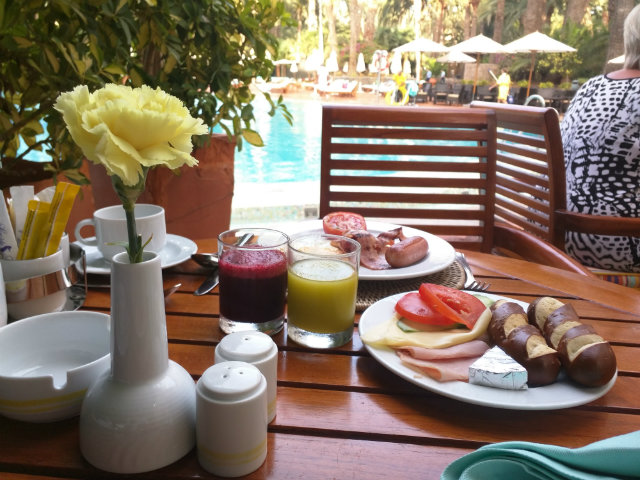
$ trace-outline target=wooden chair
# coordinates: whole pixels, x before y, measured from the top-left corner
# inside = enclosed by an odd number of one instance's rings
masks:
[[[349,210],[372,219],[386,221],[421,229],[444,238],[455,247],[490,252],[497,248],[512,252],[515,256],[584,273],[584,269],[566,255],[539,238],[505,224],[495,224],[494,207],[495,203],[496,127],[495,114],[489,109],[457,110],[435,107],[429,108],[341,105],[324,105],[323,109],[320,196],[320,217],[332,211]],[[523,250],[519,246],[525,237],[528,242]]]
[[[607,235],[623,235],[640,236],[640,218],[616,217],[583,214],[566,210],[566,181],[564,159],[558,113],[553,109],[473,101],[470,106],[474,108],[491,109],[496,113],[497,131],[496,216],[510,222],[547,240],[560,248],[564,249],[564,235],[566,231]]]
[[[571,212],[566,209],[566,182],[564,158],[558,113],[552,108],[542,108],[474,101],[470,105],[472,109],[491,109],[496,113],[497,128],[496,204],[495,208],[496,216],[500,221],[507,222],[548,241],[563,251],[565,247],[565,235],[567,231],[605,235],[619,235],[640,236],[640,218],[614,217]]]

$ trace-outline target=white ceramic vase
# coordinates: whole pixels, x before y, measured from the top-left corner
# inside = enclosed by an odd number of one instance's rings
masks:
[[[176,363],[168,359],[168,345],[160,258],[154,253],[145,251],[142,263],[130,264],[126,251],[114,257],[111,269],[111,369],[98,378],[88,391],[82,406],[80,417],[80,448],[85,459],[97,468],[114,473],[136,473],[154,470],[175,462],[189,452],[195,445],[195,383],[187,371]]]

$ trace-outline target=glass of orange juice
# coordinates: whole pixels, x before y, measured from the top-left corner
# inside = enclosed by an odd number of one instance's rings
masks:
[[[341,236],[318,233],[311,233],[294,237],[289,241],[288,260],[287,329],[289,338],[298,343],[313,348],[327,348],[340,346],[351,340],[353,332],[357,291],[360,244],[354,240]]]

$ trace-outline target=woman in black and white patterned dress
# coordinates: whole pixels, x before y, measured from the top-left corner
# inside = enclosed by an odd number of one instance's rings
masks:
[[[626,217],[638,217],[640,212],[640,4],[632,10],[624,22],[625,61],[623,69],[590,79],[581,87],[572,101],[561,125],[567,181],[567,206],[569,210],[584,213]],[[640,237],[590,235],[570,232],[566,240],[566,251],[583,264],[591,267],[622,272],[640,272]]]

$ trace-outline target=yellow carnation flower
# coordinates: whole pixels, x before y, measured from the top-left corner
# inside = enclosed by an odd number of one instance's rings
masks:
[[[62,115],[72,138],[91,162],[104,165],[109,175],[115,175],[127,186],[136,186],[143,175],[143,167],[165,166],[171,169],[175,169],[185,164],[192,166],[198,163],[191,155],[193,135],[207,134],[208,130],[201,120],[192,117],[179,99],[158,88],[154,90],[147,86],[136,88],[120,85],[110,84],[92,94],[86,86],[78,86],[73,91],[62,93],[57,99],[55,107]]]

